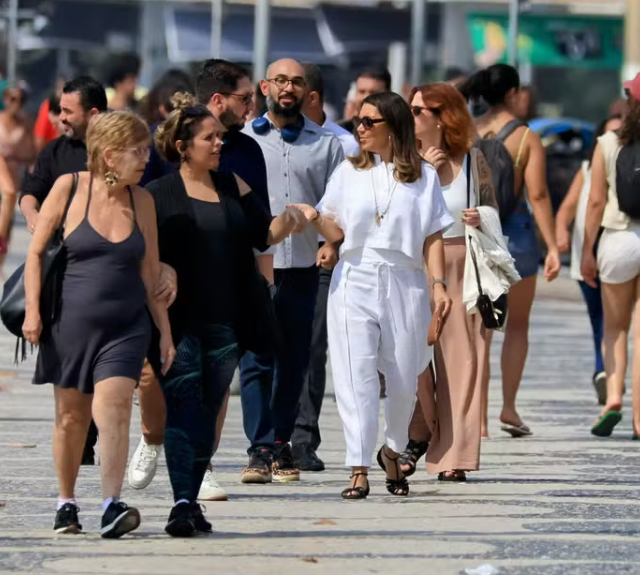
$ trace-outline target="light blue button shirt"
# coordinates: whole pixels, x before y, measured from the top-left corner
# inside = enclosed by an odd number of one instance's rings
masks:
[[[255,139],[261,147],[266,162],[268,188],[271,211],[274,216],[281,214],[289,203],[303,203],[315,206],[322,198],[331,174],[344,159],[344,154],[339,140],[329,132],[304,117],[304,125],[297,140],[292,143],[285,142],[276,126],[271,122],[271,128],[266,134],[256,134],[250,122],[242,131]],[[318,236],[313,227],[309,225],[303,233],[290,236],[276,247],[274,258],[274,269],[308,268],[315,265],[318,246]]]

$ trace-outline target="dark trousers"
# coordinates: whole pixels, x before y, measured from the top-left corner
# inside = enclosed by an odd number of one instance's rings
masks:
[[[275,441],[289,443],[294,429],[299,401],[308,368],[314,313],[318,288],[318,272],[315,266],[310,268],[296,269],[275,269],[276,292],[274,302],[283,346],[277,357],[268,354],[262,355],[247,353],[242,358],[240,376],[244,428],[251,445],[250,451],[262,447],[272,447]]]
[[[315,452],[319,447],[321,440],[319,425],[319,419],[326,387],[326,370],[328,343],[327,326],[327,304],[332,275],[332,271],[321,268],[319,272],[318,289],[313,326],[309,366],[304,386],[300,400],[299,408],[292,440],[293,446],[306,444]]]
[[[605,371],[602,351],[603,329],[603,308],[601,294],[600,280],[598,278],[597,283],[597,288],[593,288],[583,281],[578,281],[584,299],[586,304],[591,325],[594,344],[595,358],[595,373]]]
[[[183,499],[190,501],[196,500],[207,467],[213,454],[216,437],[216,425],[219,413],[239,361],[239,352],[233,327],[224,325],[209,325],[197,335],[187,333],[179,343],[175,360],[168,374],[160,378],[160,384],[166,401],[167,417],[165,432],[165,451],[169,476],[175,501]]]

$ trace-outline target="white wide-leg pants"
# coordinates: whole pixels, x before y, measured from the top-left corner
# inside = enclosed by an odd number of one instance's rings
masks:
[[[342,259],[334,271],[328,303],[328,340],[336,398],[346,440],[346,466],[370,468],[377,441],[380,387],[378,371],[385,375],[386,385],[385,416],[385,444],[397,453],[405,450],[408,440],[408,428],[415,406],[418,375],[426,369],[431,358],[431,350],[426,343],[431,315],[427,282],[424,270],[397,266],[384,262],[357,261],[353,263]]]

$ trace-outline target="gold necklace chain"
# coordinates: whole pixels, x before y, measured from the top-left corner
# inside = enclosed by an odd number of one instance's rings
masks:
[[[375,216],[375,221],[379,226],[387,213],[388,213],[392,199],[396,189],[398,182],[393,175],[394,183],[392,188],[389,179],[389,172],[385,164],[385,169],[387,181],[387,190],[389,193],[389,199],[386,208],[381,212],[378,205],[375,182],[373,173],[375,168],[370,169],[370,173],[376,213]]]

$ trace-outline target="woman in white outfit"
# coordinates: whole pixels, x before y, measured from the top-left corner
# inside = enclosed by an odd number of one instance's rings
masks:
[[[571,262],[570,273],[572,278],[578,282],[586,305],[591,325],[594,344],[595,358],[595,367],[592,381],[600,404],[604,405],[606,401],[606,376],[602,351],[603,327],[603,315],[600,280],[597,280],[597,287],[592,287],[583,280],[580,271],[588,200],[591,189],[591,166],[597,139],[588,160],[583,161],[580,169],[575,176],[571,186],[556,215],[556,242],[561,253],[571,251]],[[622,123],[620,115],[601,122],[595,133],[596,139],[608,132],[618,130]],[[573,233],[570,233],[570,227],[573,222]]]
[[[340,262],[334,271],[328,303],[328,337],[336,397],[347,444],[346,466],[352,466],[351,485],[341,493],[344,499],[364,499],[369,493],[368,472],[377,440],[380,386],[378,370],[386,377],[385,443],[378,453],[378,462],[387,474],[387,490],[394,495],[407,496],[410,489],[397,460],[408,441],[408,428],[416,400],[417,380],[430,363],[432,353],[427,344],[430,319],[429,290],[424,268],[425,262],[433,281],[433,300],[448,314],[451,304],[444,280],[444,254],[442,232],[454,222],[446,208],[435,169],[421,160],[416,150],[414,119],[407,103],[396,93],[379,93],[366,98],[356,121],[360,153],[340,165],[331,178],[324,197],[317,208],[298,204],[321,235],[331,242],[342,241]]]
[[[628,95],[628,105],[622,126],[617,132],[609,132],[600,137],[594,154],[591,173],[592,181],[587,210],[581,270],[584,281],[592,287],[596,287],[596,275],[600,277],[602,294],[604,325],[603,349],[607,383],[606,403],[590,432],[597,436],[610,436],[622,417],[622,398],[628,362],[628,337],[634,312],[632,384],[633,410],[633,439],[640,438],[640,316],[637,312],[640,308],[640,220],[631,218],[620,209],[618,200],[617,159],[623,147],[640,143],[640,73],[634,80],[624,85]],[[599,243],[596,262],[593,250],[601,225],[604,229]],[[626,179],[634,174],[623,174]]]

